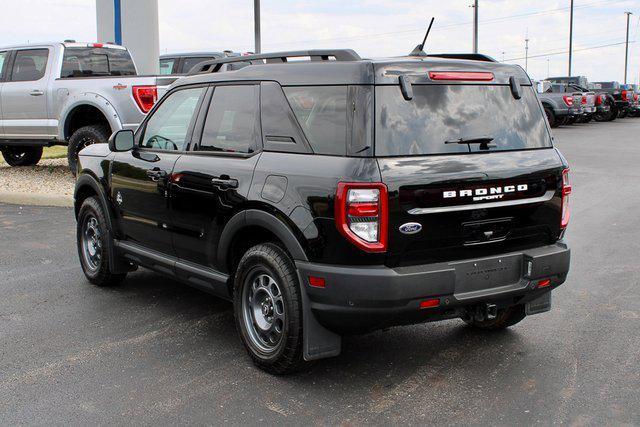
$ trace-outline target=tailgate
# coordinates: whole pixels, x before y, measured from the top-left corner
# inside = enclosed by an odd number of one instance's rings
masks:
[[[554,148],[512,152],[489,153],[378,159],[383,182],[389,187],[389,243],[388,262],[390,266],[411,265],[479,257],[519,250],[552,243],[558,239],[560,232],[561,204],[561,188],[563,163]],[[406,224],[418,224],[422,227],[410,226]]]

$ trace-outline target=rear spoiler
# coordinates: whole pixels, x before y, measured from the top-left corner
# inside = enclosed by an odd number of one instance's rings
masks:
[[[444,53],[440,54],[428,54],[427,57],[433,57],[454,59],[469,60],[489,62],[497,62],[495,59],[487,55],[482,54],[468,53]]]

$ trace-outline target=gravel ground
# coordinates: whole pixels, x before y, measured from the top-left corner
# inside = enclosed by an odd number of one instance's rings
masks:
[[[72,197],[75,180],[68,168],[66,158],[58,159],[44,159],[40,161],[38,165],[30,167],[10,167],[5,162],[0,160],[0,193],[21,193],[64,196]]]

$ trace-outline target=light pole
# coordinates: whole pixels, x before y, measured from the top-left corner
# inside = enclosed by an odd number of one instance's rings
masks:
[[[254,31],[255,49],[255,53],[257,54],[261,53],[261,39],[260,16],[260,0],[254,0]]]
[[[624,80],[625,85],[627,82],[628,57],[629,32],[629,24],[631,12],[625,12],[626,16],[626,33],[625,54],[625,59]]]
[[[568,76],[570,77],[572,72],[571,67],[572,69],[572,47],[573,25],[573,20],[574,4],[574,0],[570,0],[570,18],[569,39],[569,49],[568,70]]]
[[[473,53],[478,53],[478,0],[474,0],[474,4],[471,6],[474,10],[473,32]]]

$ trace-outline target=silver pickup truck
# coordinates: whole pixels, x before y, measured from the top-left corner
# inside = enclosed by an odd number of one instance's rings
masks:
[[[43,146],[68,145],[68,160],[71,171],[75,173],[78,153],[83,147],[96,143],[106,143],[111,133],[121,129],[135,129],[157,100],[157,93],[174,81],[175,77],[138,76],[134,62],[126,48],[110,44],[65,42],[0,48],[0,148],[6,162],[12,166],[35,165],[41,158]]]

